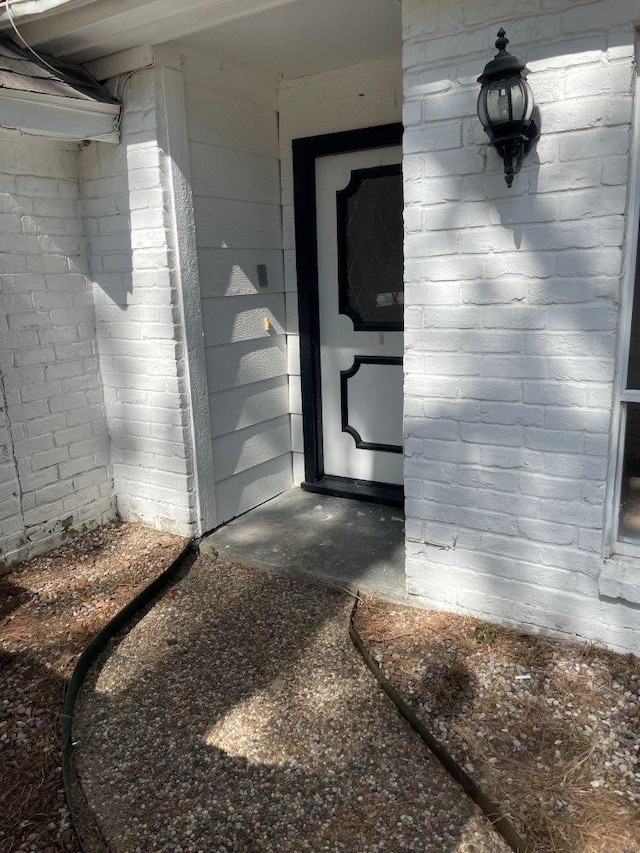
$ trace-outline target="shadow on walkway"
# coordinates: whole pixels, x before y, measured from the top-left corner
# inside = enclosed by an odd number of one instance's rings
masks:
[[[371,503],[328,496],[292,489],[220,528],[201,541],[202,553],[215,555],[247,565],[314,581],[353,592],[360,591],[394,601],[406,601],[404,565],[404,517],[400,509]]]
[[[299,853],[305,851],[471,853],[501,853],[507,849],[474,805],[451,780],[378,689],[347,636],[352,596],[201,554],[189,573],[158,601],[91,673],[81,692],[74,725],[75,755],[84,791],[113,853],[212,851],[219,853]]]

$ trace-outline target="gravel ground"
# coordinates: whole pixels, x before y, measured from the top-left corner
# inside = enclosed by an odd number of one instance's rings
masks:
[[[436,737],[493,799],[500,803],[535,850],[547,853],[634,853],[640,852],[640,658],[618,655],[590,646],[576,645],[523,634],[465,617],[407,608],[370,599],[360,602],[356,622],[358,631],[389,679]]]
[[[351,598],[247,569],[201,558],[189,575],[161,599],[88,681],[76,729],[77,750],[92,804],[115,852],[189,851],[342,850],[505,852],[506,848],[394,712],[354,652],[346,633]],[[437,737],[494,799],[501,803],[537,853],[636,853],[640,850],[640,661],[636,658],[529,636],[473,620],[368,600],[359,604],[357,627],[386,673]],[[134,525],[109,525],[0,577],[0,850],[4,853],[80,853],[63,797],[59,755],[60,713],[66,681],[80,652],[97,630],[174,559],[184,540]]]
[[[395,711],[361,661],[347,634],[352,601],[349,595],[202,556],[191,569],[103,658],[86,681],[76,709],[74,737],[77,768],[94,814],[113,853],[212,851],[228,853],[308,851],[403,851],[449,853],[505,853],[505,844]]]
[[[82,536],[62,547],[18,566],[0,578],[0,853],[78,853],[80,847],[71,827],[63,789],[60,752],[61,712],[67,681],[82,650],[102,626],[173,561],[185,544],[185,540],[138,525],[113,523]]]

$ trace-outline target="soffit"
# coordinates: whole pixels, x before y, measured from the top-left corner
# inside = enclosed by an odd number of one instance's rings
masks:
[[[274,77],[297,77],[377,59],[401,55],[401,10],[398,0],[180,0],[101,0],[97,2],[86,2],[68,12],[66,3],[53,14],[18,22],[21,34],[29,44],[39,50],[78,62],[86,62],[146,43],[160,44],[178,39],[193,49],[213,54],[222,59],[250,67]],[[0,19],[0,25],[7,29],[7,22]]]
[[[182,39],[183,44],[199,51],[212,54],[224,60],[253,69],[278,79],[291,79],[379,59],[401,56],[401,9],[395,0],[307,0],[298,0],[289,4],[258,13],[252,17],[230,22]]]

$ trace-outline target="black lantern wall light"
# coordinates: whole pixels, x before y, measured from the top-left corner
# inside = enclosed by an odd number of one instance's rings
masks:
[[[505,180],[511,188],[514,176],[519,171],[523,159],[539,135],[539,131],[532,117],[535,104],[532,91],[525,78],[528,70],[517,58],[505,49],[509,41],[506,37],[505,30],[501,28],[495,43],[498,53],[485,67],[478,81],[481,85],[477,106],[478,116],[491,142],[503,159]]]

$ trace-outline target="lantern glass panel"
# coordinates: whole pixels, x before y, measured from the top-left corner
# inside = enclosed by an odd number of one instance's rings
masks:
[[[534,98],[533,93],[530,86],[527,82],[523,80],[526,96],[526,105],[524,117],[525,122],[531,120],[534,107]]]
[[[486,105],[487,113],[490,123],[495,124],[516,120],[520,120],[524,118],[528,99],[524,81],[519,77],[511,77],[504,80],[494,81],[488,85],[486,93]]]
[[[484,127],[511,121],[530,121],[533,108],[533,94],[527,82],[519,77],[512,77],[505,80],[496,80],[486,85],[481,91],[478,102],[478,115]]]
[[[477,113],[480,121],[484,129],[489,133],[489,120],[487,112],[486,97],[486,92],[487,90],[485,84],[481,88],[478,98],[477,105]]]

